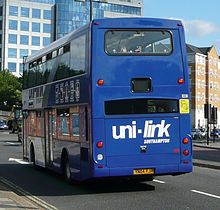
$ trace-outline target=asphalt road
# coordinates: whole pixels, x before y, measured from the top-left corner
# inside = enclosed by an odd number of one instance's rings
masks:
[[[31,194],[43,200],[61,210],[85,210],[110,210],[125,209],[144,210],[148,209],[153,210],[170,210],[195,209],[204,210],[202,209],[220,210],[220,171],[218,170],[194,167],[194,172],[189,174],[178,176],[169,176],[157,177],[155,181],[149,182],[138,183],[110,181],[106,182],[97,182],[84,184],[79,186],[66,184],[63,180],[61,176],[47,170],[35,168],[31,165],[18,163],[22,156],[22,147],[20,143],[16,142],[16,136],[0,133],[0,176],[8,180]]]

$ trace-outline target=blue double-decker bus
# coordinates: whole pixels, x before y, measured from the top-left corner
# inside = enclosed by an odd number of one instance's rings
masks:
[[[79,181],[96,178],[116,177],[145,180],[151,180],[156,176],[169,174],[176,175],[192,172],[192,147],[189,100],[190,96],[184,30],[181,21],[175,20],[140,18],[114,18],[112,19],[98,19],[58,40],[35,54],[27,58],[25,65],[23,91],[23,156],[34,164],[63,173],[67,181],[72,179]]]

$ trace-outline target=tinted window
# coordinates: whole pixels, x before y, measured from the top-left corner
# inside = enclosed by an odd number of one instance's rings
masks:
[[[12,30],[17,30],[17,21],[15,20],[9,20],[9,29]]]
[[[23,59],[23,57],[28,56],[28,49],[20,49],[20,58]]]
[[[40,37],[34,36],[32,36],[32,45],[35,46],[40,46]]]
[[[179,110],[178,105],[178,101],[176,100],[155,99],[154,99],[132,99],[128,100],[124,100],[106,101],[105,104],[105,114],[108,115],[113,115],[142,114],[146,114],[167,113],[177,113]]]
[[[9,15],[12,16],[18,16],[18,7],[14,6],[9,6]]]
[[[21,21],[20,24],[20,30],[23,31],[29,31],[29,22],[25,21]]]
[[[20,44],[27,45],[29,44],[29,36],[25,35],[21,35],[20,38]]]
[[[40,32],[40,23],[38,23],[32,22],[32,32]]]
[[[43,32],[46,33],[51,33],[51,24],[48,24],[44,23],[43,26]]]
[[[11,58],[17,58],[17,49],[13,48],[8,48],[8,57]]]
[[[17,44],[17,35],[13,34],[9,34],[9,36],[8,40],[9,38],[8,42],[11,44]]]
[[[10,62],[8,64],[8,68],[10,72],[16,72],[16,63]]]
[[[72,76],[82,74],[86,72],[86,58],[85,60],[86,54],[86,34],[75,39],[71,42],[71,57],[74,59],[71,59],[71,74]],[[64,51],[65,53],[65,48]]]
[[[51,11],[49,10],[44,10],[44,14],[43,12],[44,19],[49,19],[50,21],[51,17]]]
[[[43,46],[46,46],[50,44],[50,38],[48,37],[43,37]]]
[[[32,18],[35,18],[40,19],[41,17],[41,10],[39,9],[32,9]]]
[[[21,7],[21,16],[24,17],[29,17],[29,8]]]
[[[171,35],[169,32],[165,31],[161,31],[157,30],[153,31],[145,30],[132,30],[128,31],[113,30],[109,31],[105,34],[105,50],[107,54],[112,55],[167,55],[171,53],[172,51],[172,42]]]

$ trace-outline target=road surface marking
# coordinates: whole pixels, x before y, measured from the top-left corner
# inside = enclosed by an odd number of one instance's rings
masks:
[[[6,142],[7,144],[14,145],[20,145],[22,143],[18,142]]]
[[[220,196],[219,196],[212,194],[200,191],[194,190],[190,190],[193,192],[205,195],[216,198],[220,199]]]
[[[22,159],[11,158],[10,157],[8,161],[12,161],[22,164],[30,164],[30,163],[22,160]]]
[[[153,181],[158,183],[165,184],[165,182],[163,181],[158,180],[154,179]]]
[[[12,188],[17,192],[24,196],[28,199],[40,206],[44,208],[42,209],[53,210],[59,210],[56,207],[48,203],[41,199],[36,196],[34,196],[28,192],[18,186],[6,179],[0,176],[0,181],[1,181]]]

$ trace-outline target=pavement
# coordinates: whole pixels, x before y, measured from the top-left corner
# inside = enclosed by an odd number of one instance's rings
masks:
[[[15,189],[10,187],[7,182],[6,184],[4,181],[5,180],[0,177],[0,210],[39,210],[43,209],[36,204],[34,203],[25,196],[16,191]]]
[[[206,150],[206,149],[216,151],[218,151],[218,154],[220,154],[220,140],[215,140],[215,142],[214,143],[212,139],[207,144],[207,140],[193,140],[193,147],[194,149],[199,148]],[[211,160],[207,160],[197,159],[193,158],[193,165],[203,167],[209,168],[216,169],[220,170],[220,160],[216,161]]]
[[[41,203],[36,203],[27,195],[26,195],[14,187],[12,183],[2,177],[0,177],[0,210],[31,210],[52,209],[50,208],[44,208],[39,204]],[[219,150],[220,153],[220,140],[214,143],[210,141],[208,146],[206,140],[193,140],[193,149],[199,148],[208,149]],[[220,162],[203,160],[199,159],[193,159],[193,165],[203,167],[216,169],[220,170]]]

